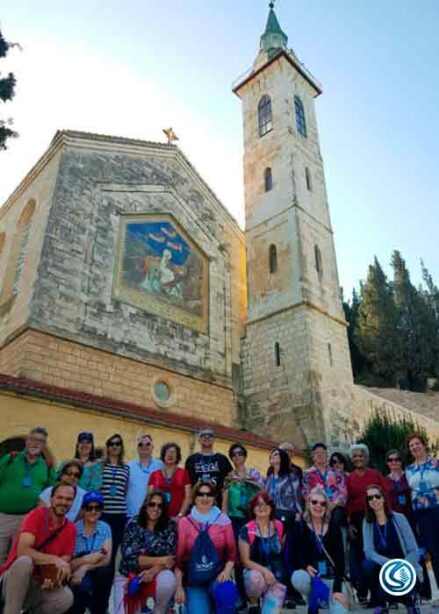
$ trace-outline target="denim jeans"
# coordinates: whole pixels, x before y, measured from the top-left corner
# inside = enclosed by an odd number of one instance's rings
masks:
[[[218,584],[215,580],[212,584],[205,587],[195,587],[187,586],[186,590],[187,604],[187,610],[189,614],[211,614],[212,611],[217,611],[215,605],[214,594],[215,588]],[[232,606],[227,610],[231,613],[236,611],[236,607]]]
[[[112,571],[110,566],[106,566],[87,572],[79,586],[73,586],[74,603],[68,614],[83,614],[88,607],[91,614],[106,614],[108,603],[106,596],[110,594],[112,581]]]
[[[417,510],[414,514],[418,525],[420,545],[424,547],[431,556],[431,560],[435,578],[439,587],[439,507],[435,508],[421,510]]]

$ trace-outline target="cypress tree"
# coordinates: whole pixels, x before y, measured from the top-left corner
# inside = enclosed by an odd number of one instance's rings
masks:
[[[393,386],[396,382],[397,374],[400,368],[401,360],[401,346],[397,331],[397,314],[391,287],[376,256],[373,265],[369,266],[367,279],[361,289],[361,301],[358,308],[358,316],[355,334],[355,339],[367,365],[367,370],[376,377],[374,383]]]
[[[423,296],[411,283],[409,273],[406,267],[405,262],[398,251],[394,251],[391,262],[394,272],[393,287],[398,316],[397,328],[402,344],[402,370],[404,379],[403,386],[413,390],[421,391],[425,389],[426,378],[434,374],[435,350],[437,336],[436,325],[433,313]]]

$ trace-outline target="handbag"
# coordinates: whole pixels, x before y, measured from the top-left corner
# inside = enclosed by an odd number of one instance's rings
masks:
[[[34,569],[34,576],[39,583],[43,585],[46,580],[50,580],[53,584],[54,587],[60,585],[57,581],[58,575],[58,569],[56,565],[52,564],[45,565],[36,565]],[[62,526],[54,530],[42,543],[35,547],[36,550],[42,552],[46,546],[56,539],[56,538],[67,525],[67,521],[65,521]],[[67,584],[67,579],[66,577],[62,583],[63,584]]]

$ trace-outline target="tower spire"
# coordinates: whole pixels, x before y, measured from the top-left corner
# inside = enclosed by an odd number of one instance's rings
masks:
[[[268,54],[280,48],[287,48],[288,37],[282,30],[278,20],[274,11],[274,1],[270,1],[269,6],[269,12],[265,30],[260,39],[260,48]]]

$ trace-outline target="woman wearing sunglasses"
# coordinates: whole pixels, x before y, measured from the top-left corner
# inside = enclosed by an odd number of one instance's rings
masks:
[[[387,451],[386,458],[386,463],[389,469],[387,477],[389,488],[389,498],[392,510],[403,514],[411,521],[412,512],[411,497],[411,491],[403,467],[403,461],[401,453],[395,449]]]
[[[242,564],[244,568],[244,583],[246,593],[250,602],[248,614],[257,614],[261,611],[259,603],[262,599],[262,611],[269,611],[273,614],[281,611],[287,588],[282,553],[285,541],[282,523],[274,518],[275,514],[274,503],[266,492],[260,492],[253,497],[249,504],[249,510],[252,519],[242,528],[239,539],[239,550]]]
[[[302,595],[308,604],[308,613],[313,614],[319,610],[313,603],[313,592],[315,584],[314,578],[318,577],[329,589],[328,602],[330,614],[342,614],[348,611],[348,599],[343,592],[344,562],[344,556],[343,543],[339,524],[331,520],[329,501],[324,490],[321,486],[317,486],[311,490],[307,500],[303,517],[304,522],[302,526],[295,545],[300,561],[300,569],[293,572],[291,580],[293,585]]]
[[[126,527],[121,548],[122,557],[119,569],[120,573],[116,578],[115,587],[115,613],[137,614],[142,611],[150,598],[154,601],[153,614],[164,614],[174,594],[176,586],[176,579],[172,570],[175,562],[176,540],[176,525],[168,516],[168,508],[164,493],[157,489],[152,489],[146,497],[140,509],[138,517],[132,520]],[[139,584],[137,590],[132,590],[134,581]]]
[[[66,515],[67,519],[73,522],[77,519],[80,513],[82,501],[86,491],[78,486],[83,471],[82,464],[76,458],[65,462],[60,468],[58,478],[60,483],[70,485],[75,487],[76,491],[75,497],[71,506]],[[39,496],[39,506],[44,505],[50,508],[50,504],[52,485],[42,491]]]
[[[225,611],[235,611],[226,607],[233,608],[238,598],[238,594],[235,586],[231,581],[231,574],[235,564],[237,556],[236,544],[230,519],[215,505],[216,497],[216,491],[214,485],[210,482],[198,482],[192,490],[194,504],[189,515],[181,519],[178,525],[178,541],[176,563],[177,588],[175,598],[178,604],[187,603],[188,613],[208,614],[221,604]],[[204,550],[209,553],[210,560],[204,556],[203,564],[207,570],[206,574],[200,567],[197,556],[202,538],[198,539],[202,532],[208,536],[208,544]]]
[[[110,565],[112,546],[111,529],[107,523],[100,520],[103,508],[103,496],[98,492],[89,492],[84,495],[81,510],[81,519],[75,523],[76,529],[76,539],[75,552],[71,565],[73,573],[70,581],[74,596],[74,605],[68,614],[83,614],[88,607],[90,614],[106,614],[109,596],[111,591],[112,577]]]
[[[106,453],[103,460],[97,462],[95,466],[99,474],[100,487],[98,488],[104,497],[104,502],[102,519],[110,525],[112,533],[112,555],[110,564],[114,577],[115,560],[119,547],[121,543],[126,522],[127,514],[126,496],[127,492],[129,475],[129,467],[124,462],[124,446],[122,437],[118,434],[115,434],[106,440]]]
[[[407,610],[410,614],[414,614],[419,611],[416,605],[416,595],[415,591],[401,597],[393,598],[381,588],[379,580],[379,573],[383,564],[392,559],[406,559],[415,567],[418,577],[422,581],[422,570],[418,562],[418,549],[415,537],[408,521],[405,516],[397,512],[391,512],[386,499],[384,489],[379,485],[369,485],[366,491],[366,507],[365,518],[363,522],[363,535],[365,558],[362,564],[362,571],[371,594],[372,606],[376,608],[375,614],[387,611],[387,602],[392,601],[399,601],[407,606]]]

